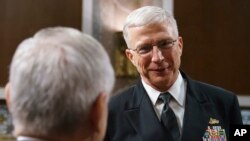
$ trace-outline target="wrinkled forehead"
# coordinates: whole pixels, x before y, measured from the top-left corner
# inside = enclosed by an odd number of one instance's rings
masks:
[[[130,40],[132,39],[137,40],[139,38],[144,36],[149,38],[153,38],[155,36],[160,36],[172,38],[176,38],[177,36],[177,35],[174,29],[171,25],[161,22],[163,23],[157,23],[141,26],[130,27],[128,30],[128,39]]]
[[[165,23],[158,23],[156,24],[152,24],[143,26],[131,27],[128,30],[128,41],[130,45],[129,45],[130,47],[134,46],[136,42],[154,42],[158,40],[165,39],[173,39],[178,38],[175,36],[177,36],[173,27],[168,25]]]
[[[174,36],[178,36],[176,31],[175,30],[174,26],[172,24],[165,22],[156,22],[158,23],[153,23],[144,25],[132,26],[128,27],[127,31],[128,33],[128,37],[132,35],[130,34],[136,32],[140,31],[141,33],[154,32],[167,32]]]

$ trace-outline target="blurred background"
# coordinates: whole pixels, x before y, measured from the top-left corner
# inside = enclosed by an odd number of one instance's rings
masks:
[[[233,0],[190,0],[186,1],[180,0],[76,0],[72,1],[66,0],[23,0],[19,1],[9,0],[0,0],[0,88],[0,127],[1,133],[1,124],[7,121],[5,117],[4,98],[2,89],[8,80],[8,72],[11,59],[17,46],[23,39],[31,36],[39,29],[50,26],[67,26],[76,28],[93,36],[102,43],[110,55],[112,63],[115,69],[117,79],[113,94],[114,95],[120,90],[134,83],[138,77],[137,72],[126,58],[124,52],[126,45],[122,36],[122,31],[123,23],[128,13],[137,8],[147,5],[154,5],[164,8],[175,16],[178,24],[180,36],[182,36],[184,41],[184,50],[182,58],[182,69],[194,79],[200,80],[215,85],[225,88],[236,93],[239,99],[242,110],[246,123],[250,124],[249,120],[250,94],[250,48],[249,44],[250,34],[250,0],[244,0],[237,1]]]

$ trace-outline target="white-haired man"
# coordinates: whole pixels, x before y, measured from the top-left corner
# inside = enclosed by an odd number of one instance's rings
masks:
[[[183,49],[183,41],[181,36],[179,36],[176,22],[173,16],[161,8],[153,6],[146,6],[135,10],[128,15],[123,30],[124,37],[127,44],[126,54],[128,58],[138,70],[141,80],[135,85],[121,92],[110,100],[108,126],[106,141],[190,141],[213,140],[213,139],[224,140],[228,139],[229,135],[229,124],[242,124],[239,105],[236,95],[226,90],[207,84],[192,80],[184,72],[180,70],[181,61],[181,57]]]
[[[108,55],[100,43],[93,38],[75,29],[67,27],[50,27],[38,31],[34,36],[23,41],[18,47],[11,62],[9,82],[6,86],[5,90],[8,107],[13,118],[14,133],[18,141],[102,141],[106,130],[107,106],[108,94],[111,93],[114,83],[114,73]]]

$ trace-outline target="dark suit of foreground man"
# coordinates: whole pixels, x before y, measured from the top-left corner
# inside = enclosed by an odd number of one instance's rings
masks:
[[[183,47],[183,40],[178,34],[177,24],[174,18],[164,10],[160,8],[151,6],[147,6],[134,11],[128,16],[124,26],[123,32],[125,40],[127,44],[126,54],[128,58],[134,65],[137,69],[140,75],[141,79],[138,83],[123,91],[110,99],[109,109],[108,128],[105,140],[108,141],[171,141],[175,140],[188,141],[216,140],[220,139],[226,141],[229,136],[229,128],[230,124],[242,124],[239,106],[237,98],[233,93],[224,89],[197,81],[193,80],[186,74],[180,70],[181,58]],[[164,94],[171,95],[169,106],[174,113],[175,120],[173,122],[177,120],[175,126],[169,127],[163,124],[162,112],[164,105],[158,98],[160,94]],[[174,128],[178,128],[177,133],[171,133]],[[177,139],[172,138],[177,134]]]

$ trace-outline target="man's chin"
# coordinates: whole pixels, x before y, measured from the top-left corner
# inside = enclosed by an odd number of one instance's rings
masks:
[[[155,71],[151,72],[151,75],[150,75],[152,79],[162,80],[163,78],[163,80],[169,78],[171,74],[171,72],[169,71]]]
[[[159,85],[161,85],[168,82],[168,79],[165,77],[161,77],[157,76],[159,77],[153,77],[152,80],[153,83]]]
[[[162,84],[166,83],[167,84],[170,80],[171,77],[169,75],[163,74],[165,75],[151,75],[151,82],[154,82],[156,84]]]

